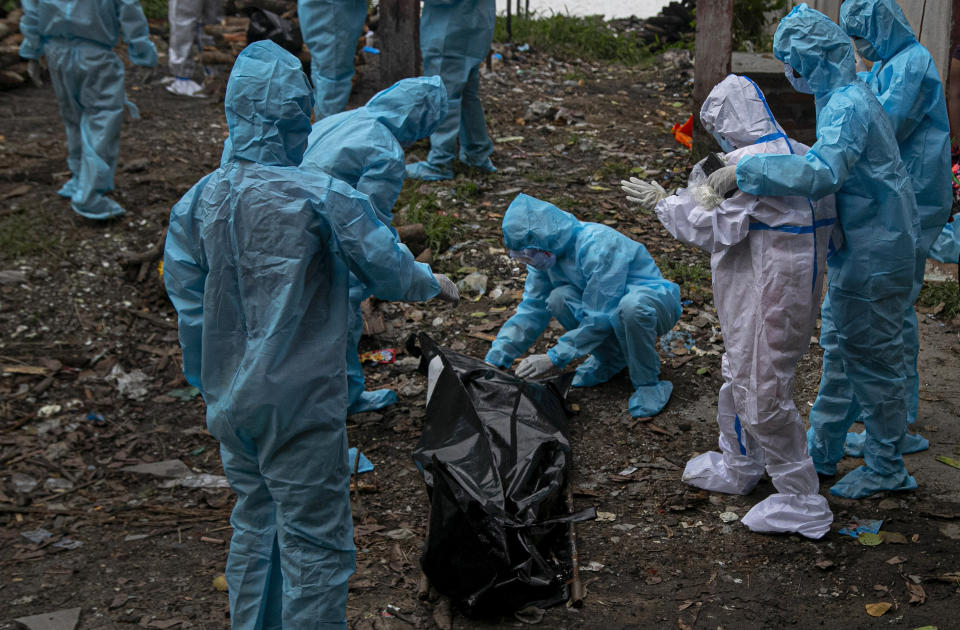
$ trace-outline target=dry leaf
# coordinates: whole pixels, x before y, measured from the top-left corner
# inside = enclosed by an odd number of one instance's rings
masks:
[[[879,617],[885,614],[892,606],[892,604],[888,602],[878,602],[880,603],[865,604],[866,613],[874,617]]]
[[[887,560],[886,563],[892,565],[900,564],[906,562],[907,558],[900,556],[894,556]]]
[[[835,562],[828,560],[822,560],[814,564],[815,566],[823,570],[827,569],[834,566]]]
[[[905,536],[901,533],[897,532],[885,531],[880,531],[879,535],[885,543],[892,544],[906,544],[907,540]]]
[[[906,585],[909,595],[909,603],[914,603],[923,604],[926,600],[926,594],[923,588],[920,584],[915,584],[908,581],[907,580]]]
[[[887,586],[879,584],[875,584],[873,588],[876,591],[885,593],[889,592],[889,588]]]

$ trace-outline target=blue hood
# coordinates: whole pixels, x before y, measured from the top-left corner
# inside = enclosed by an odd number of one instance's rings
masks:
[[[842,29],[825,15],[801,3],[780,21],[774,39],[773,49],[775,57],[793,67],[796,72],[806,79],[816,96],[820,96],[840,87],[853,83],[856,79],[855,59],[852,43]]]
[[[510,204],[504,216],[502,227],[505,245],[508,249],[517,250],[528,248],[535,248],[550,252],[558,256],[563,255],[574,243],[577,234],[582,228],[581,222],[573,215],[560,209],[553,205],[525,194],[519,194]]]
[[[448,101],[446,89],[439,76],[404,79],[374,95],[364,106],[368,113],[390,129],[401,145],[407,146],[419,139],[430,136],[446,115]]]
[[[889,59],[905,47],[918,41],[914,32],[899,6],[895,0],[847,0],[841,5],[840,16],[840,23],[849,36],[863,39],[870,43],[883,60]]]
[[[224,160],[241,159],[265,165],[300,165],[311,129],[310,116],[313,105],[312,91],[298,59],[273,42],[267,40],[253,43],[243,50],[234,64],[227,86],[225,97],[225,111],[230,137],[225,149],[229,151]]]

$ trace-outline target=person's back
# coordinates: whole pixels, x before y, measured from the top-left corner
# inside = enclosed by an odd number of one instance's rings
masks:
[[[922,286],[926,256],[946,223],[951,207],[950,130],[944,94],[938,71],[930,54],[919,42],[900,8],[894,0],[849,0],[841,7],[840,22],[863,56],[874,63],[872,71],[860,75],[877,96],[894,130],[904,164],[911,178],[916,198],[919,224],[912,298],[906,310],[904,322],[904,346],[909,424],[916,420],[919,402],[919,381],[917,369],[919,334],[913,303]],[[923,436],[907,433],[902,452],[911,453],[926,449],[930,445]],[[857,456],[862,455],[864,435],[849,434],[845,452]]]
[[[420,77],[402,80],[375,95],[362,107],[322,118],[313,124],[301,169],[317,169],[345,182],[368,196],[380,220],[388,227],[392,227],[392,208],[401,191],[404,177],[404,147],[431,134],[446,113],[446,92],[440,77]]]
[[[35,68],[41,55],[46,58],[65,128],[68,152],[67,162],[72,176],[57,193],[70,199],[73,210],[84,217],[100,220],[122,215],[125,209],[104,194],[113,189],[113,178],[118,156],[123,107],[127,102],[123,84],[124,70],[122,60],[112,51],[121,35],[128,44],[128,56],[133,64],[152,67],[157,61],[157,52],[149,37],[148,23],[137,0],[24,0],[20,28],[24,38],[18,51]]]
[[[943,87],[935,64],[928,50],[921,45],[895,0],[848,0],[841,6],[840,21],[845,31],[855,40],[864,40],[871,45],[860,49],[861,54],[874,63],[871,72],[859,75],[877,95],[894,129],[902,160],[911,177],[917,201],[921,231],[920,246],[924,251],[928,249],[948,218],[951,205],[950,130]]]
[[[28,31],[46,39],[84,40],[112,49],[118,42],[121,35],[137,39],[136,35],[128,29],[134,25],[138,34],[141,30],[146,36],[146,22],[139,24],[143,14],[139,2],[135,0],[24,0],[24,10],[36,13],[36,31],[28,27]],[[149,54],[144,44],[137,42],[130,55]]]
[[[207,427],[220,442],[224,471],[238,499],[230,521],[234,531],[226,568],[232,627],[345,627],[347,580],[354,566],[345,421],[346,393],[345,365],[348,279],[351,271],[383,299],[401,299],[412,293],[437,293],[441,288],[428,266],[417,263],[378,220],[364,195],[325,174],[314,174],[308,181],[298,167],[309,135],[313,93],[297,59],[270,41],[249,44],[235,62],[224,98],[230,141],[222,166],[193,187],[172,209],[164,256],[164,282],[177,312],[185,378],[200,389],[207,404]]]

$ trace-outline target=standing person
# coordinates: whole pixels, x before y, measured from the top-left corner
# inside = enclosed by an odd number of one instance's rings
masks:
[[[351,92],[354,72],[354,59],[358,40],[362,33],[367,11],[367,0],[298,0],[298,17],[303,38],[311,55],[311,78],[315,95],[314,112],[316,120],[344,111]]]
[[[919,330],[914,303],[922,287],[927,255],[949,218],[952,204],[951,196],[950,127],[943,88],[936,65],[927,49],[921,45],[895,0],[847,0],[840,8],[840,24],[853,41],[861,56],[874,63],[871,72],[860,75],[877,96],[893,127],[903,162],[912,180],[919,216],[919,233],[912,295],[905,313],[903,328],[908,425],[917,420],[919,396],[917,361],[919,349]],[[811,441],[842,440],[834,431],[840,429],[854,401],[835,397],[821,402],[811,412]],[[906,432],[901,449],[903,453],[913,453],[929,448],[929,442],[920,435]],[[862,456],[865,435],[861,433],[846,434],[846,453],[857,457]],[[823,378],[846,380],[844,373],[825,374]]]
[[[136,65],[151,67],[157,64],[157,52],[149,37],[148,25],[138,0],[24,0],[20,29],[24,37],[18,53],[35,67],[40,56],[45,56],[66,132],[70,178],[57,193],[71,200],[71,206],[76,213],[87,218],[100,220],[122,215],[125,211],[117,202],[105,196],[114,186],[114,174],[118,155],[124,107],[126,103],[123,63],[113,50],[121,36],[128,45],[129,59]]]
[[[909,175],[901,161],[894,131],[875,94],[856,76],[853,47],[843,30],[824,15],[800,3],[780,22],[774,38],[774,55],[785,64],[786,76],[798,91],[815,95],[817,116],[817,141],[805,155],[746,155],[736,164],[716,170],[707,180],[721,195],[734,188],[757,196],[805,196],[817,200],[834,192],[845,243],[828,261],[828,293],[822,309],[821,344],[824,348],[823,374],[846,373],[843,385],[863,408],[867,434],[864,451],[865,465],[848,473],[830,489],[832,494],[858,499],[880,491],[916,489],[916,481],[907,473],[900,450],[906,428],[906,397],[903,352],[903,315],[911,299],[919,225],[914,194]],[[843,438],[855,416],[845,418],[840,441],[815,442],[809,450],[818,473],[832,476],[843,453]],[[821,384],[816,404],[822,405],[839,395],[829,375]]]
[[[545,354],[532,354],[519,363],[515,373],[522,378],[537,378],[556,368],[562,369],[575,359],[589,355],[576,369],[572,385],[585,388],[606,382],[627,367],[634,390],[629,400],[629,413],[635,417],[654,416],[668,403],[673,387],[671,382],[659,380],[660,365],[655,341],[675,325],[681,314],[679,286],[665,279],[644,246],[607,226],[578,220],[575,216],[539,199],[521,193],[513,200],[503,217],[503,241],[513,257],[528,265],[523,297],[515,313],[499,330],[484,361],[506,369],[538,339],[553,317],[567,330]]]
[[[778,491],[753,507],[741,520],[750,530],[760,532],[796,532],[816,540],[828,532],[833,517],[826,499],[819,494],[819,481],[807,448],[803,421],[793,402],[795,366],[808,347],[818,313],[828,245],[836,224],[834,198],[831,194],[814,203],[800,196],[760,197],[740,192],[710,208],[698,194],[706,179],[699,164],[691,174],[691,185],[668,197],[661,187],[637,181],[622,182],[630,200],[639,200],[645,191],[655,191],[643,205],[653,206],[664,227],[679,240],[710,251],[714,297],[726,348],[721,364],[724,383],[720,389],[717,414],[720,452],[709,451],[687,461],[682,480],[699,488],[733,494],[750,494],[766,470]],[[787,137],[774,118],[759,87],[747,77],[731,75],[715,86],[703,103],[700,115],[704,128],[714,136],[725,151],[724,162],[735,164],[747,155],[780,154],[803,155],[809,148]]]
[[[202,178],[172,209],[164,257],[164,282],[177,313],[185,379],[201,390],[207,405],[207,427],[220,442],[224,471],[238,499],[230,520],[233,530],[226,571],[233,628],[346,628],[347,580],[353,571],[355,555],[348,491],[350,470],[346,442],[346,351],[349,279],[351,271],[380,298],[392,300],[437,295],[454,302],[457,287],[399,247],[390,231],[378,221],[365,196],[340,181],[319,173],[307,178],[299,166],[310,130],[311,90],[298,59],[269,40],[250,44],[237,58],[225,91],[225,111],[231,139],[227,161],[216,171]]]
[[[447,116],[430,138],[430,149],[427,160],[406,165],[406,174],[408,178],[431,181],[453,179],[452,165],[459,147],[459,161],[488,173],[497,172],[490,158],[494,146],[488,135],[483,109],[479,96],[479,68],[489,51],[493,36],[495,17],[495,0],[424,0],[420,26],[420,39],[423,61],[423,74],[427,76],[437,75],[441,77],[446,87],[449,103]]]
[[[174,79],[166,88],[170,92],[177,95],[194,97],[203,95],[202,86],[193,80],[195,68],[194,55],[199,53],[202,48],[201,42],[204,35],[202,29],[204,24],[214,24],[220,21],[222,13],[222,0],[168,0],[169,39],[168,64],[170,72]]]
[[[314,123],[301,166],[308,176],[315,171],[325,173],[348,184],[367,196],[378,219],[394,233],[392,208],[400,193],[404,178],[404,147],[430,134],[444,117],[447,107],[445,87],[439,77],[420,77],[402,80],[373,96],[365,106],[323,118]],[[396,393],[389,389],[365,391],[363,370],[357,351],[363,327],[361,303],[370,293],[363,283],[351,274],[350,291],[350,321],[347,344],[348,413],[359,413],[383,408],[398,401]]]

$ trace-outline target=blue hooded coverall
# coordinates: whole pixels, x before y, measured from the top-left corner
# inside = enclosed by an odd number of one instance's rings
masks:
[[[369,197],[371,205],[382,223],[393,230],[392,208],[401,191],[404,177],[404,147],[430,134],[444,117],[447,107],[445,87],[439,77],[419,77],[402,80],[375,95],[362,107],[323,118],[314,123],[301,166],[309,174],[313,171],[323,172],[350,185]],[[364,374],[356,349],[362,333],[363,320],[360,305],[370,292],[355,277],[351,277],[350,292],[350,323],[347,346],[348,412],[353,413],[375,410],[397,402],[396,394],[391,390],[364,391]],[[418,299],[428,299],[432,294]]]
[[[447,115],[430,137],[430,150],[426,161],[407,165],[407,177],[424,180],[439,180],[453,178],[452,163],[457,155],[457,145],[459,140],[459,161],[488,172],[496,170],[489,158],[493,150],[493,144],[488,136],[483,109],[479,96],[479,68],[489,51],[493,36],[495,17],[495,0],[424,0],[420,26],[420,42],[423,60],[423,74],[427,76],[439,75],[445,84],[449,101]]]
[[[904,346],[908,425],[917,420],[919,393],[917,365],[919,334],[914,302],[922,286],[926,258],[931,247],[943,229],[951,210],[950,129],[943,88],[936,65],[927,49],[920,45],[896,0],[847,0],[840,8],[840,23],[848,35],[864,40],[873,48],[860,52],[874,63],[871,72],[859,75],[878,97],[893,126],[903,162],[912,179],[919,215],[920,228],[912,299],[904,315]],[[849,411],[840,406],[820,407],[810,414],[818,426],[826,422],[843,422]],[[907,432],[901,452],[910,453],[926,449],[930,445],[924,437]],[[864,433],[852,433],[847,436],[846,453],[857,457],[862,456]],[[829,378],[843,378],[843,374],[830,374]]]
[[[138,0],[23,0],[23,15],[20,22],[20,30],[24,37],[19,52],[21,57],[32,60],[45,56],[65,129],[68,149],[68,166],[72,176],[57,193],[70,199],[73,210],[82,216],[92,219],[106,219],[124,214],[124,208],[104,194],[114,188],[114,173],[118,156],[125,98],[123,62],[113,51],[121,36],[128,45],[129,59],[136,65],[151,67],[157,64],[157,52],[149,37],[147,22]]]
[[[367,11],[367,0],[298,0],[298,17],[304,41],[311,55],[311,78],[315,94],[314,113],[317,120],[344,111],[351,92],[354,71],[354,59],[358,40],[362,33]]]
[[[900,449],[906,427],[906,397],[903,352],[903,316],[912,296],[919,225],[912,182],[899,156],[895,133],[875,94],[856,76],[853,47],[845,33],[826,16],[800,3],[781,21],[774,38],[774,56],[790,66],[807,82],[815,95],[817,111],[817,141],[805,155],[746,155],[736,166],[737,184],[741,191],[756,195],[801,195],[816,199],[835,192],[838,216],[846,243],[828,260],[828,293],[822,311],[821,343],[825,349],[822,381],[816,405],[828,404],[850,388],[864,411],[868,432],[864,452],[866,465],[853,470],[830,489],[833,494],[857,499],[878,491],[916,488],[916,482],[906,472]],[[834,475],[851,419],[819,433],[810,443],[810,453],[819,473]],[[844,391],[830,389],[838,381],[829,375],[845,372]]]
[[[528,265],[523,297],[516,312],[501,328],[484,361],[506,369],[532,345],[554,317],[568,330],[547,353],[553,364],[561,369],[578,357],[591,356],[576,369],[574,386],[591,386],[608,380],[627,366],[635,391],[629,402],[630,413],[635,417],[656,415],[666,404],[672,392],[672,383],[660,380],[656,339],[674,327],[681,314],[679,287],[664,278],[644,246],[607,226],[581,221],[551,204],[521,193],[512,202],[505,213],[502,226],[505,244],[511,251],[532,248],[549,252],[556,256],[556,263],[544,272]]]
[[[428,266],[416,262],[375,215],[365,195],[322,173],[306,177],[299,166],[310,130],[311,90],[298,60],[271,41],[255,41],[237,58],[226,89],[225,108],[231,143],[226,163],[196,184],[172,209],[164,259],[164,283],[178,314],[185,377],[206,399],[208,429],[220,442],[224,473],[238,497],[231,519],[233,531],[226,571],[233,628],[345,628],[347,584],[355,559],[348,491],[350,470],[346,442],[346,344],[349,315],[347,295],[351,271],[380,298],[392,300],[439,292],[439,287]]]

